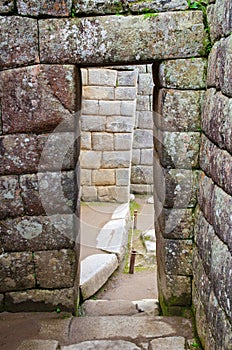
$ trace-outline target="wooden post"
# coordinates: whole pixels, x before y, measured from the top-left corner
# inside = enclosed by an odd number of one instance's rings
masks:
[[[130,262],[129,273],[132,274],[134,274],[134,267],[135,265],[136,251],[134,250],[131,251]]]

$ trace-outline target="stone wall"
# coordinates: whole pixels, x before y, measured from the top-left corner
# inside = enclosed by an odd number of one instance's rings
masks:
[[[132,145],[135,120],[137,81],[137,70],[95,69],[90,69],[82,69],[83,96],[82,103],[81,132],[81,155],[80,160],[81,170],[82,200],[87,201],[129,202],[132,152]]]
[[[199,162],[201,170],[199,178],[198,206],[196,211],[195,242],[193,253],[193,301],[196,315],[197,327],[200,338],[206,350],[232,349],[232,266],[232,218],[231,214],[232,210],[232,155],[232,43],[232,2],[228,0],[211,1],[207,13],[213,46],[209,56],[207,80],[207,89],[202,118],[202,136]]]

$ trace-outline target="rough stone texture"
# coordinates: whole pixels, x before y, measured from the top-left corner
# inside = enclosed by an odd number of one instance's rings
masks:
[[[34,257],[36,278],[37,284],[42,288],[66,288],[73,287],[74,283],[75,276],[76,270],[76,262],[75,253],[71,250],[63,250],[57,251],[38,251],[34,253]]]
[[[96,186],[102,185],[100,186],[109,185],[114,185],[115,183],[115,170],[111,169],[103,169],[99,170],[93,170],[92,174],[93,180]]]
[[[19,14],[26,16],[33,16],[46,15],[59,17],[59,16],[63,17],[68,16],[71,14],[72,1],[70,0],[64,0],[60,1],[56,0],[51,3],[49,0],[35,1],[37,0],[18,0],[17,2],[17,6]]]
[[[65,248],[73,248],[75,239],[74,224],[72,215],[58,214],[50,217],[42,216],[30,216],[19,217],[15,219],[9,219],[0,222],[0,242],[5,252],[20,251],[39,251],[55,249],[57,250]]]
[[[27,340],[23,341],[20,345],[16,350],[27,350],[31,349],[36,350],[42,350],[40,349],[47,350],[55,350],[59,349],[59,344],[57,341],[53,340],[38,340],[34,339],[36,340]]]
[[[168,338],[159,339],[155,339],[151,341],[150,346],[150,350],[171,350],[169,349],[176,350],[182,350],[186,349],[185,346],[185,338],[183,337],[166,337]]]
[[[220,0],[216,0],[215,5],[212,5],[208,7],[208,18],[210,26],[210,35],[213,42],[214,42],[224,36],[231,34],[232,25],[231,24],[231,19],[232,5],[230,1],[229,0],[225,0],[221,1]]]
[[[19,290],[27,289],[35,287],[34,268],[32,253],[24,252],[10,253],[6,253],[2,252],[0,256],[0,262],[1,260],[0,269],[1,282],[0,285],[0,292],[4,292],[8,291]]]
[[[136,148],[142,148],[153,147],[153,134],[151,130],[145,130],[136,129],[134,133],[133,147]]]
[[[0,24],[2,29],[2,33],[0,43],[1,58],[0,59],[0,69],[12,68],[18,66],[28,64],[39,63],[39,56],[37,43],[38,41],[38,35],[37,24],[36,20],[29,18],[24,18],[16,16],[12,16],[8,17],[0,17]]]
[[[178,90],[160,89],[158,94],[155,98],[154,105],[155,110],[154,117],[154,121],[157,127],[163,130],[170,131],[198,131],[201,125],[200,121],[202,100],[204,95],[201,91],[184,91]]]
[[[131,155],[129,151],[119,151],[109,152],[107,151],[103,153],[102,166],[104,168],[126,168],[130,166],[130,157]]]
[[[207,60],[200,58],[193,58],[189,59],[167,60],[162,62],[159,66],[155,64],[153,70],[154,77],[154,81],[156,86],[164,88],[194,89],[204,89],[206,85],[206,80]]]
[[[10,312],[39,311],[56,311],[58,307],[63,311],[74,311],[74,293],[73,288],[69,289],[57,289],[50,290],[36,289],[32,289],[24,291],[18,292],[12,292],[6,293],[6,310]]]
[[[111,340],[113,341],[105,340],[94,340],[92,341],[88,341],[79,343],[79,344],[61,347],[62,350],[93,350],[97,349],[106,350],[110,349],[115,350],[119,349],[130,350],[140,350],[140,348],[131,342],[122,340]]]
[[[6,0],[0,0],[0,13],[3,14],[8,13],[14,10],[14,1],[12,0],[4,1]]]
[[[0,179],[0,218],[1,220],[7,217],[15,217],[15,216],[23,214],[24,211],[22,199],[20,195],[20,189],[17,176],[1,176]]]
[[[1,82],[0,85],[0,93],[2,108],[2,119],[3,133],[30,132],[42,132],[53,130],[63,121],[62,128],[67,131],[74,128],[74,117],[73,113],[76,108],[76,95],[75,76],[77,73],[74,66],[48,65],[37,65],[29,67],[13,70],[4,71],[0,73]]]
[[[129,201],[129,187],[127,186],[109,186],[107,187],[103,186],[99,186],[98,189],[98,198],[100,201],[107,202],[113,202],[124,203]]]
[[[153,168],[149,166],[139,165],[137,166],[132,166],[131,171],[131,182],[134,184],[149,184],[153,183]]]
[[[95,18],[60,20],[49,19],[39,21],[40,45],[41,62],[46,63],[85,63],[98,64],[118,62],[124,63],[131,62],[140,62],[163,58],[177,58],[197,56],[204,53],[204,43],[206,36],[203,26],[202,12],[198,11],[191,11],[189,12],[174,12],[170,14],[161,13],[157,16],[152,17],[145,20],[142,16],[138,18],[131,16],[115,16],[110,18],[106,16]],[[175,37],[175,45],[173,45],[173,37]],[[128,48],[128,42],[132,43]]]
[[[140,13],[149,12],[172,11],[180,10],[184,10],[188,9],[188,5],[186,1],[187,0],[173,0],[166,2],[161,2],[157,0],[155,1],[142,1],[138,3],[138,1],[134,0],[127,0],[129,7],[132,12]]]

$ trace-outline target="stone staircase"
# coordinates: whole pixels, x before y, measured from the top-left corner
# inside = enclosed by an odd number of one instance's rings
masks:
[[[187,319],[180,317],[168,317],[158,316],[159,312],[159,307],[156,300],[148,299],[137,301],[116,300],[114,301],[100,300],[87,300],[82,306],[80,310],[80,317],[41,318],[39,321],[40,330],[37,339],[32,339],[23,341],[17,350],[91,350],[99,349],[104,350],[184,350],[191,349],[191,343],[193,343],[193,332],[191,322]]]

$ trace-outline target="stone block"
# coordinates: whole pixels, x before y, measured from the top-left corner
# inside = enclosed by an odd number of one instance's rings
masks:
[[[122,340],[95,340],[91,341],[86,341],[75,345],[65,346],[61,347],[62,350],[81,350],[85,349],[92,350],[99,349],[103,350],[114,349],[135,350],[139,350],[140,348],[133,343],[128,341]]]
[[[221,87],[222,92],[226,95],[230,97],[232,97],[232,70],[231,66],[232,54],[232,35],[229,36],[229,37],[225,39],[225,44],[224,42],[225,48],[225,57],[224,70],[224,74]],[[229,5],[231,6],[230,13],[232,13],[232,4]],[[230,29],[232,30],[232,24]],[[226,2],[229,3],[229,1]]]
[[[109,21],[109,16],[62,19],[58,21],[55,19],[43,19],[39,21],[40,47],[40,55],[42,63],[70,63],[92,65],[101,65],[115,63],[127,64],[129,62],[140,63],[150,61],[157,59],[169,59],[204,55],[205,51],[205,43],[207,34],[204,30],[203,15],[201,11],[192,11],[180,12],[176,11],[171,13],[161,13],[157,16],[150,17],[146,22],[142,16],[135,17],[133,16],[111,16]],[[143,31],[146,35],[140,35]],[[172,44],[175,39],[175,45]],[[168,30],[171,26],[172,30]]]
[[[123,186],[119,185],[121,186],[111,186],[103,187],[99,186],[98,189],[98,200],[102,202],[115,202],[124,203],[129,201],[129,186]]]
[[[132,165],[139,165],[140,163],[140,159],[141,151],[142,150],[138,149],[133,148],[132,153]]]
[[[39,160],[39,154],[37,136],[35,135],[20,134],[18,135],[6,135],[0,137],[0,154],[2,159],[0,167],[0,174],[20,174],[24,173],[37,171]]]
[[[136,114],[137,114],[138,122],[138,127],[141,129],[153,129],[153,112],[149,111],[137,111]]]
[[[207,177],[202,171],[199,175],[199,179],[198,184],[199,188],[198,193],[198,203],[206,218],[208,222],[212,225],[213,221],[213,215],[211,207],[212,207],[212,202],[214,199],[214,189],[215,185],[211,178]]]
[[[224,36],[226,36],[230,34],[232,28],[230,15],[232,10],[232,6],[230,1],[228,0],[224,0],[226,1],[216,1],[214,5],[209,6],[208,11],[208,15],[210,27],[210,32],[211,40],[214,42]]]
[[[142,1],[138,3],[137,2],[136,0],[129,0],[128,2],[130,10],[133,12],[138,13],[144,13],[145,11],[150,12],[158,12],[169,11],[182,10],[186,10],[188,9],[188,5],[185,0],[172,0],[167,3],[161,3],[157,1],[153,2],[151,2],[148,0]]]
[[[1,263],[0,266],[0,292],[4,292],[18,290],[27,289],[35,287],[34,266],[33,262],[32,253],[26,252],[18,252],[14,253],[1,253],[0,258]]]
[[[86,3],[86,1],[84,0],[74,0],[74,8],[76,12],[74,13],[79,14],[94,14],[98,15],[102,14],[103,15],[112,13],[120,13],[124,12],[124,8],[122,4],[119,0],[114,1],[110,0],[106,2],[105,1],[97,0],[98,1],[92,0]]]
[[[0,0],[0,13],[3,14],[9,13],[13,11],[14,11],[14,1],[12,0],[7,1],[3,0]]]
[[[122,101],[129,100],[135,100],[136,98],[136,88],[134,87],[117,87],[115,90],[115,99],[118,100],[124,100]]]
[[[12,312],[27,312],[34,311],[39,312],[56,311],[58,307],[62,311],[69,311],[73,312],[75,309],[74,291],[72,287],[69,289],[55,289],[51,290],[35,289],[31,289],[26,291],[22,291],[12,292],[6,293],[6,307],[7,311]]]
[[[138,312],[136,302],[134,302],[127,300],[86,300],[82,305],[81,310],[85,317],[86,316],[100,316],[125,315],[136,315]]]
[[[17,2],[17,6],[18,12],[20,15],[27,16],[40,16],[47,15],[45,16],[66,17],[72,14],[71,13],[72,2],[69,0],[60,1],[56,0],[52,3],[48,0],[42,1],[43,2],[39,2],[32,0],[18,0]]]
[[[115,185],[115,170],[113,169],[101,169],[97,170],[93,170],[92,173],[92,185],[97,186]]]
[[[108,69],[96,68],[95,69],[91,68],[92,69],[88,69],[88,83],[89,85],[102,86],[109,86],[116,87],[117,73],[117,71]]]
[[[94,186],[82,186],[81,197],[83,201],[96,201],[98,197],[97,196],[97,188]]]
[[[81,68],[81,79],[82,87],[88,85],[88,69]]]
[[[82,114],[85,115],[99,115],[99,101],[97,100],[87,100],[83,99],[82,104]]]
[[[74,211],[76,192],[75,194],[74,172],[70,172],[29,174],[20,176],[20,180],[21,194],[23,201],[25,209],[26,214],[31,215],[38,215],[46,213],[50,215],[58,213],[70,213]]]
[[[49,217],[43,216],[26,216],[15,219],[8,219],[0,223],[0,230],[1,234],[0,238],[0,242],[5,252],[20,251],[52,250],[66,248],[73,248],[76,237],[76,233],[74,229],[73,215],[69,214],[63,214],[61,215],[57,214]]]
[[[215,87],[219,85],[219,51],[221,48],[221,42],[219,41],[213,45],[211,50],[209,54],[208,60],[207,79],[207,86],[210,87]]]
[[[129,151],[117,151],[111,152],[107,151],[103,153],[102,158],[102,167],[105,168],[128,168],[130,165],[131,156],[131,152]]]
[[[119,150],[131,150],[132,144],[132,133],[114,133],[114,148],[116,151]]]
[[[88,115],[82,115],[81,122],[81,130],[87,132],[100,132],[105,130],[106,126],[106,118],[102,116]]]
[[[133,147],[134,148],[140,148],[138,149],[147,148],[153,148],[153,131],[144,129],[145,130],[140,129],[136,129],[134,132]]]
[[[201,111],[204,94],[204,92],[200,91],[190,91],[176,90],[160,89],[158,95],[155,105],[154,122],[158,128],[168,131],[198,131],[201,126]]]
[[[91,132],[86,131],[86,132],[84,131],[82,132],[81,133],[81,149],[84,150],[91,150]]]
[[[82,261],[81,260],[80,272],[81,270],[80,279],[80,286],[82,297],[84,300],[95,294],[105,283],[111,275],[118,267],[118,260],[115,254],[96,254],[89,256]]]
[[[135,116],[136,108],[136,102],[134,101],[121,101],[121,105],[120,114],[124,116],[129,116],[133,117]]]
[[[0,179],[0,218],[1,220],[7,217],[13,217],[18,216],[23,214],[24,210],[22,199],[20,195],[20,189],[17,176],[1,176]]]
[[[34,252],[34,259],[36,278],[37,285],[41,288],[55,289],[56,288],[66,288],[73,287],[77,268],[76,263],[76,259],[74,251],[64,249],[59,251],[38,251]]]
[[[151,195],[153,192],[153,185],[147,184],[148,185],[141,184],[143,185],[139,184],[131,184],[130,189],[131,192],[133,193],[142,194]]]
[[[1,82],[0,85],[0,91],[2,107],[2,121],[4,133],[29,132],[44,132],[54,130],[58,125],[62,123],[62,127],[66,131],[74,129],[74,114],[76,107],[76,100],[77,96],[76,85],[76,71],[75,66],[67,65],[68,66],[56,65],[37,65],[15,70],[8,70],[0,73]]]
[[[178,336],[176,337],[168,337],[161,339],[155,339],[150,342],[150,350],[171,350],[169,349],[176,350],[182,350],[186,349],[185,346],[185,338],[183,337]]]
[[[140,73],[138,79],[138,94],[141,95],[152,95],[153,89],[153,85],[154,85],[153,81],[152,74],[148,73]]]
[[[97,132],[99,133],[92,133],[92,148],[93,150],[102,151],[109,151],[114,149],[114,138],[112,133],[103,133]]]
[[[38,146],[40,157],[38,169],[40,172],[45,171],[51,171],[70,170],[75,168],[76,159],[78,155],[78,145],[77,147],[78,140],[75,140],[75,135],[71,132],[56,132],[58,133],[46,134],[41,134],[37,136],[38,142]],[[27,172],[33,172],[31,170]]]
[[[121,105],[120,101],[99,101],[99,114],[105,116],[109,116],[120,115],[121,113],[120,114]]]
[[[166,131],[162,132],[155,129],[154,132],[154,147],[158,152],[161,164],[165,167],[170,168],[178,168],[189,169],[198,167],[198,162],[200,139],[200,132],[170,132]]]
[[[151,99],[149,95],[137,95],[136,107],[136,111],[151,111]]]
[[[149,149],[141,149],[141,165],[151,165],[152,167],[153,163],[153,148]]]
[[[17,348],[17,350],[23,350],[27,349],[40,350],[40,349],[47,350],[55,350],[59,349],[59,344],[57,341],[53,340],[42,340],[32,339],[30,340],[24,340]]]
[[[137,85],[137,81],[138,73],[137,69],[136,69],[132,71],[118,71],[117,79],[118,85],[119,86],[135,86]]]
[[[85,185],[86,186],[90,186],[92,183],[92,170],[88,169],[81,169],[81,177],[80,182],[81,186]]]
[[[114,87],[98,86],[84,86],[83,89],[83,99],[96,100],[114,100],[115,94],[115,92]]]
[[[113,117],[108,117],[106,120],[106,131],[111,132],[118,133],[116,132],[128,133],[132,133],[134,126],[134,119],[130,117],[122,116],[124,117],[111,116]]]
[[[162,232],[162,237],[170,239],[188,239],[193,238],[194,226],[194,220],[195,218],[193,209],[164,209],[158,219],[159,227]]]
[[[132,166],[131,171],[131,182],[134,184],[153,184],[153,167],[149,166],[142,165],[138,165],[136,166]]]
[[[206,80],[207,60],[204,58],[191,58],[189,59],[166,60],[161,63],[158,67],[155,66],[156,71],[154,71],[154,75],[155,83],[158,87],[185,89],[193,89],[195,90],[200,89],[204,89],[206,85]]]
[[[38,35],[37,20],[30,18],[24,18],[17,16],[10,16],[6,17],[0,17],[0,25],[2,29],[2,34],[0,42],[1,59],[0,60],[0,68],[3,69],[16,67],[22,65],[27,65],[39,62],[38,43]]]
[[[116,185],[119,186],[129,186],[130,182],[130,173],[129,169],[116,169]]]
[[[99,169],[101,164],[102,154],[102,152],[98,151],[82,151],[80,156],[80,160],[81,168],[92,169]]]

